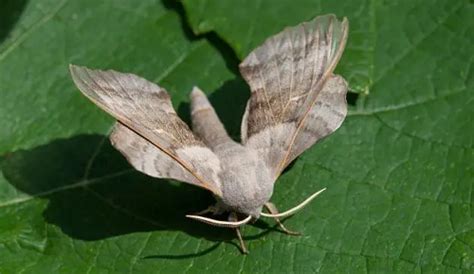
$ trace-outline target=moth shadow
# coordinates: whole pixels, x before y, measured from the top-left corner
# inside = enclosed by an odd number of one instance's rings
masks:
[[[137,232],[164,231],[182,231],[196,238],[203,238],[217,243],[234,241],[235,235],[233,230],[211,227],[186,218],[185,215],[205,208],[215,202],[211,194],[204,190],[182,183],[148,177],[134,170],[126,161],[124,157],[112,147],[105,136],[97,135],[81,135],[67,139],[57,140],[30,150],[22,150],[5,155],[0,163],[4,177],[17,189],[32,196],[48,200],[48,206],[43,212],[43,218],[49,223],[57,226],[70,237],[87,241],[94,241]],[[181,255],[186,257],[203,255],[211,251],[199,251],[195,254]]]
[[[3,0],[0,11],[0,43],[4,41],[8,36],[23,12],[25,8],[28,1],[26,0]]]

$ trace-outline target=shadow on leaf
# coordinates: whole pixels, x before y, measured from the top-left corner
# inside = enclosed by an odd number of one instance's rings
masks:
[[[207,254],[213,251],[217,248],[218,248],[221,243],[216,243],[210,247],[197,253],[190,254],[176,255],[155,255],[147,256],[140,259],[187,259],[199,256],[202,256]]]
[[[112,147],[103,135],[81,135],[70,139],[60,140],[26,151],[20,151],[6,155],[2,162],[2,170],[6,179],[19,190],[30,195],[48,199],[49,203],[43,214],[46,221],[59,227],[66,234],[72,238],[91,241],[137,232],[164,230],[179,230],[195,237],[203,237],[209,240],[219,242],[232,240],[234,236],[233,231],[210,227],[185,218],[185,214],[200,210],[215,202],[210,193],[189,185],[149,177],[133,170],[123,157]],[[100,143],[101,148],[99,152],[94,151]]]
[[[207,40],[216,50],[218,50],[224,60],[225,60],[227,68],[231,71],[236,75],[239,75],[238,66],[240,61],[235,52],[228,43],[227,43],[219,36],[213,32],[209,32],[201,34],[195,34],[189,24],[183,4],[179,1],[171,0],[162,0],[163,5],[169,10],[177,13],[180,17],[182,30],[186,36],[190,41],[195,41],[203,38]]]
[[[20,17],[27,3],[27,0],[7,0],[2,2],[0,12],[0,43],[4,41],[8,36],[11,31]]]

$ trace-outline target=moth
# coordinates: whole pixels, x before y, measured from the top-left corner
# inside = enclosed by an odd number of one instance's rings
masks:
[[[70,65],[70,70],[74,83],[83,94],[117,120],[110,136],[111,144],[123,154],[134,168],[150,176],[161,178],[171,178],[209,190],[215,196],[217,203],[198,213],[185,216],[211,225],[235,229],[243,252],[248,252],[238,228],[263,216],[273,218],[285,233],[297,234],[285,228],[279,219],[291,215],[307,204],[325,189],[320,190],[292,209],[279,213],[276,206],[270,202],[276,180],[285,168],[305,150],[340,127],[347,113],[346,93],[348,86],[342,76],[332,74],[345,48],[348,32],[348,22],[345,17],[341,22],[333,14],[316,17],[310,21],[288,28],[269,38],[246,57],[239,66],[240,72],[251,88],[251,96],[247,103],[241,126],[241,144],[230,138],[206,96],[197,86],[191,92],[191,110],[192,130],[177,115],[171,104],[170,97],[165,89],[136,75],[109,70],[105,71]],[[216,216],[229,216],[225,220],[214,219],[211,215]]]

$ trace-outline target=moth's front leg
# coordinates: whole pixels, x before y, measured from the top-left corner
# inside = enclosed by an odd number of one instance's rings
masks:
[[[235,230],[240,243],[241,250],[243,254],[247,254],[249,253],[244,242],[240,231],[240,227],[236,227],[238,228],[234,228]],[[235,212],[231,212],[233,213],[230,213],[228,220],[234,222],[238,220],[237,215]]]
[[[201,211],[194,213],[192,214],[200,216],[208,214],[217,215],[223,214],[225,211],[225,210],[218,206],[218,204],[214,205],[212,205],[205,209]]]
[[[297,236],[301,235],[303,233],[292,231],[290,230],[285,227],[278,217],[274,217],[274,219],[282,230],[287,234]],[[279,213],[278,209],[277,208],[273,203],[269,202],[266,202],[264,206],[269,212],[270,213],[275,215]]]

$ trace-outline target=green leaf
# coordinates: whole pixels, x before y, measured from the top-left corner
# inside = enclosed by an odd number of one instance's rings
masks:
[[[238,57],[242,59],[271,35],[281,31],[284,27],[295,25],[310,20],[320,14],[333,13],[340,17],[344,16],[348,17],[350,24],[350,39],[345,52],[345,56],[337,70],[349,80],[351,90],[358,93],[368,94],[372,84],[374,69],[374,55],[376,34],[375,7],[375,1],[343,1],[300,0],[296,1],[286,0],[243,0],[237,5],[232,1],[210,0],[183,0],[191,27],[196,34],[202,34],[213,30],[234,49]]]
[[[183,16],[179,5],[169,1],[62,1],[44,0],[10,1],[0,13],[0,46],[0,161],[0,273],[95,273],[118,272],[143,273],[220,272],[281,272],[286,273],[329,272],[436,272],[471,273],[474,266],[474,225],[473,212],[474,159],[473,61],[474,5],[468,1],[318,1],[268,0],[256,1],[202,0],[183,1],[188,21]],[[282,209],[287,209],[322,187],[329,189],[305,209],[284,222],[289,228],[305,233],[300,237],[291,237],[278,232],[272,221],[263,220],[242,229],[251,254],[241,255],[233,232],[186,220],[184,214],[205,208],[214,201],[209,193],[185,184],[150,178],[133,170],[105,138],[114,121],[77,92],[66,69],[69,63],[132,72],[158,83],[170,92],[175,107],[184,119],[188,119],[187,95],[194,84],[206,91],[232,136],[238,138],[240,121],[248,94],[248,87],[236,73],[238,60],[232,54],[242,58],[269,35],[328,11],[348,18],[351,26],[348,44],[338,70],[360,94],[343,125],[337,132],[303,154],[278,180],[272,200]],[[199,37],[189,33],[187,23]]]

